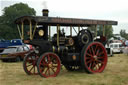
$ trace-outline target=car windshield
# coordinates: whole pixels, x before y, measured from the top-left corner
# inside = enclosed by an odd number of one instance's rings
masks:
[[[110,45],[110,48],[113,48],[113,45]]]
[[[8,49],[4,49],[3,53],[11,53],[16,52],[16,48],[6,48]]]
[[[114,44],[114,48],[118,48],[118,47],[117,43],[115,46]]]

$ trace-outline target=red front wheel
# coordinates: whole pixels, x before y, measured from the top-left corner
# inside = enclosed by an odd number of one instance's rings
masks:
[[[98,73],[102,72],[105,68],[107,63],[107,55],[106,50],[102,44],[98,42],[92,42],[90,43],[83,48],[81,55],[81,61],[82,65],[86,72],[87,71],[89,73]]]
[[[61,67],[61,63],[59,57],[54,53],[49,52],[47,53],[46,53],[41,56],[40,57],[37,63],[38,73],[39,71],[40,76],[47,78],[49,77],[53,77],[57,76],[60,71]]]

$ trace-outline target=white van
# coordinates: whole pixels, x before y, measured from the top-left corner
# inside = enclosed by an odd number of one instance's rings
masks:
[[[122,43],[110,43],[109,46],[112,50],[114,54],[115,53],[122,53],[123,51],[123,47]]]

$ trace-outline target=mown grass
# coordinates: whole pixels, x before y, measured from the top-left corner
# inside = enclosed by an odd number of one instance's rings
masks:
[[[95,74],[87,74],[87,73],[83,71],[69,72],[65,69],[62,69],[58,76],[53,78],[43,78],[38,75],[34,75],[30,76],[25,73],[22,66],[22,62],[16,63],[5,63],[0,61],[0,85],[128,85],[128,56],[123,54],[116,54],[118,55],[114,55],[114,57],[109,57],[108,59],[108,63],[106,68],[103,73]]]

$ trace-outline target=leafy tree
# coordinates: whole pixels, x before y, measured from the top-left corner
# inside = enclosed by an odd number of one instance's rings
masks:
[[[120,33],[121,37],[125,37],[123,38],[128,39],[128,33],[126,33],[126,30],[122,29],[121,28]]]
[[[111,39],[109,38],[113,37],[113,30],[112,25],[106,25],[105,28],[105,37],[106,35],[107,39]]]
[[[17,28],[14,22],[16,18],[20,17],[20,16],[35,15],[36,13],[36,11],[32,8],[31,8],[26,4],[22,3],[19,3],[12,5],[8,7],[6,7],[3,9],[4,13],[3,14],[0,18],[0,37],[2,37],[6,39],[9,39],[20,38],[18,32]],[[1,33],[2,30],[2,35]]]
[[[113,30],[112,25],[105,25],[105,35],[107,38],[108,39],[112,37],[113,35]],[[103,26],[101,25],[97,25],[97,34],[98,36],[102,36],[103,34]],[[94,32],[94,36],[96,32],[96,30],[95,26],[90,26],[92,27],[88,27],[88,29]]]
[[[12,28],[10,26],[3,24],[1,25],[0,26],[0,36],[1,38],[5,38],[8,39],[13,38],[13,35],[11,35],[15,33],[11,30]],[[16,35],[17,34],[15,34],[15,35]]]
[[[125,30],[121,29],[120,31],[120,35],[123,37],[125,37],[126,34]]]

